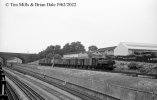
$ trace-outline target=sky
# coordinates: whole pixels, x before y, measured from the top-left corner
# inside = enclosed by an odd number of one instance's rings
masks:
[[[157,44],[157,0],[1,0],[0,3],[0,52],[5,52],[28,53],[37,53],[43,50],[48,46],[53,45],[61,45],[62,48],[66,43],[69,43],[79,41],[85,46],[86,50],[91,45],[95,45],[99,48],[101,48],[113,46],[117,46],[120,42],[127,42],[148,43]],[[76,3],[76,6],[72,7],[51,6],[22,6],[24,7],[18,6],[12,6],[11,3],[13,4],[25,3],[32,4],[38,3],[42,4],[51,3],[57,4],[58,3]]]

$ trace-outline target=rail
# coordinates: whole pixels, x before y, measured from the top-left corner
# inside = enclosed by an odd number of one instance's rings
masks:
[[[68,82],[66,82],[62,80],[50,77],[50,76],[45,75],[43,76],[42,74],[36,73],[36,72],[24,69],[18,69],[20,68],[16,69],[15,68],[13,69],[24,74],[27,74],[41,80],[50,84],[57,87],[70,93],[82,99],[83,100],[100,100],[99,96],[100,97],[111,98],[108,100],[112,99],[113,100],[120,100],[119,98],[106,94],[101,93],[96,91],[90,90],[84,87],[79,86]],[[88,93],[87,93],[83,91],[77,89],[80,88],[83,90],[88,91]],[[96,94],[94,97],[93,94]]]
[[[8,97],[9,100],[20,100],[19,96],[15,93],[15,91],[10,84],[6,83],[6,93]]]
[[[45,99],[32,89],[27,85],[20,81],[15,77],[6,72],[4,72],[6,76],[12,80],[21,90],[25,93],[30,100],[45,100]]]

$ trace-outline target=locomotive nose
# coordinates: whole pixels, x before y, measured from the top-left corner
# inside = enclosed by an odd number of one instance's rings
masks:
[[[115,61],[114,60],[110,60],[109,59],[108,64],[110,64],[114,65],[115,63]]]
[[[112,61],[113,66],[115,63],[115,61]]]

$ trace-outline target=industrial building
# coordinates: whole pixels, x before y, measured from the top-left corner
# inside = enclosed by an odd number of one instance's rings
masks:
[[[114,50],[114,56],[122,56],[133,55],[138,53],[138,54],[142,53],[140,54],[145,53],[150,53],[154,52],[157,53],[157,44],[153,44],[143,43],[138,43],[126,42],[123,42],[119,43],[119,44]]]
[[[63,56],[64,59],[71,58],[78,58],[83,57],[84,58],[88,58],[88,54],[85,52],[74,53],[76,52],[73,53],[65,54]]]
[[[106,55],[113,56],[125,56],[138,54],[149,53],[156,53],[157,55],[157,44],[140,43],[126,42],[120,42],[118,46],[107,47],[105,48],[101,48],[95,51],[91,52],[86,52],[72,53],[63,55],[63,58],[81,58],[96,57],[105,57]]]
[[[96,51],[94,52],[81,52],[77,53],[79,52],[74,53],[66,54],[63,55],[63,59],[74,58],[93,58],[102,57],[102,54],[100,52]]]
[[[114,54],[114,50],[116,47],[117,46],[113,46],[111,47],[101,48],[97,50],[104,56],[108,55],[113,56]]]

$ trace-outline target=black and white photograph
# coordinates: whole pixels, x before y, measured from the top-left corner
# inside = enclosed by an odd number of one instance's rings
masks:
[[[0,82],[0,100],[157,100],[157,0],[1,0],[0,3]]]

